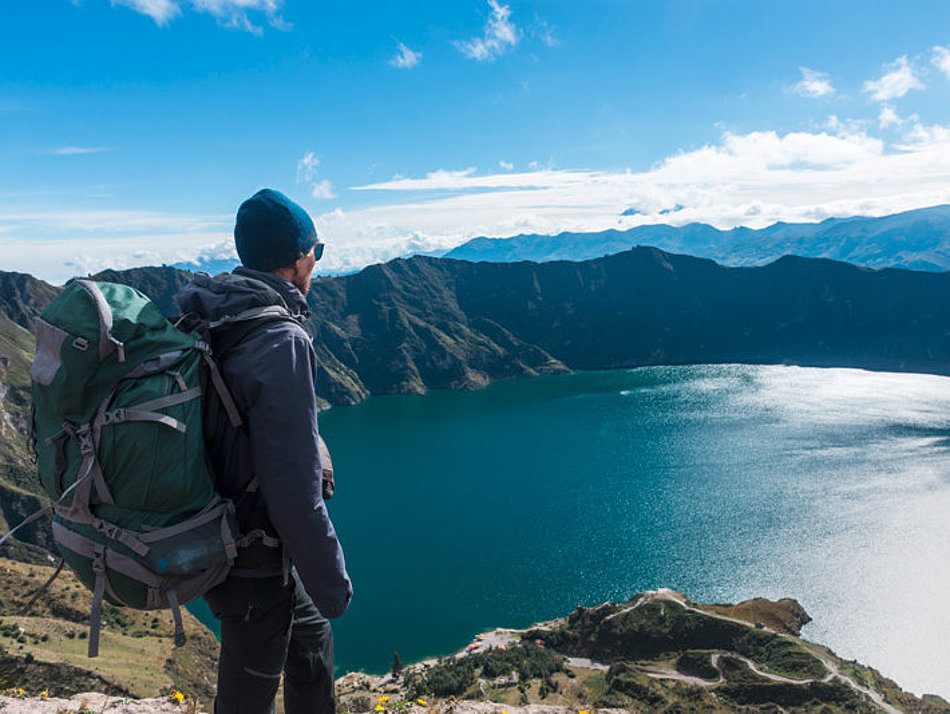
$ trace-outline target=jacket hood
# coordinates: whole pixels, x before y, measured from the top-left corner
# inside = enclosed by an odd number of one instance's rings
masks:
[[[298,322],[302,323],[310,314],[305,298],[293,284],[274,274],[251,269],[241,266],[232,272],[213,276],[206,273],[197,273],[191,282],[179,291],[175,299],[183,315],[192,314],[208,320],[214,321],[230,315],[235,315],[250,309],[274,305],[285,307]]]

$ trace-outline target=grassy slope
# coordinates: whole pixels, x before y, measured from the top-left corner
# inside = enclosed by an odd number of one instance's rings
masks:
[[[0,314],[0,386],[0,443],[0,454],[3,462],[24,466],[28,463],[25,434],[26,419],[29,413],[29,394],[30,382],[29,371],[34,351],[34,338],[29,332]]]
[[[189,614],[184,613],[188,644],[177,650],[173,644],[173,624],[170,611],[145,612],[105,605],[99,657],[91,660],[86,657],[88,622],[91,595],[68,570],[64,570],[25,617],[17,614],[33,593],[53,572],[52,568],[1,559],[0,567],[0,689],[21,686],[30,691],[45,689],[60,697],[88,690],[91,679],[102,682],[97,690],[148,698],[176,688],[207,702],[212,698],[218,644],[212,634]],[[32,671],[4,665],[4,661],[15,658],[22,664],[30,655],[34,659]],[[55,681],[41,681],[43,676],[56,669],[46,665],[63,666]]]

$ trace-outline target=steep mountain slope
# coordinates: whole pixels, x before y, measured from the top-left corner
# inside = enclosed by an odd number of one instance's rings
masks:
[[[943,326],[950,317],[950,275],[894,270],[874,271],[831,261],[785,258],[762,268],[725,268],[710,261],[639,247],[616,255],[579,263],[476,263],[419,257],[373,266],[356,275],[316,280],[310,296],[315,343],[325,368],[318,393],[332,403],[353,403],[369,393],[421,392],[428,388],[477,386],[493,380],[565,369],[605,369],[660,364],[743,362],[855,367],[945,373],[950,369],[950,339]]]
[[[0,314],[22,327],[29,329],[32,325],[32,321],[53,298],[60,292],[60,288],[55,287],[28,274],[12,272],[0,271]]]
[[[354,275],[316,279],[308,299],[313,314],[309,323],[320,363],[317,396],[329,404],[354,404],[370,394],[421,393],[433,388],[475,388],[497,380],[577,369],[608,369],[660,364],[717,363],[788,363],[806,366],[839,366],[945,374],[950,372],[950,337],[944,328],[950,318],[950,274],[895,270],[871,270],[833,261],[788,257],[758,268],[727,268],[705,259],[669,254],[654,248],[637,249],[585,262],[515,263],[476,263],[420,256],[369,267]],[[175,312],[172,297],[190,274],[168,267],[105,272],[96,277],[128,283],[153,296],[168,314]],[[28,301],[15,292],[5,298],[24,322],[43,305],[35,295]]]

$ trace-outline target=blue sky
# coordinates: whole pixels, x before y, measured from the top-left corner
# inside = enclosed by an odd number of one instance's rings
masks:
[[[242,199],[264,185],[282,190],[310,210],[328,246],[323,269],[346,270],[416,250],[442,250],[475,236],[631,227],[640,223],[706,221],[721,227],[859,214],[877,215],[950,201],[950,3],[938,2],[655,0],[471,0],[399,2],[307,2],[295,0],[23,0],[6,4],[0,43],[0,269],[26,271],[57,282],[87,271],[229,254],[234,211]]]

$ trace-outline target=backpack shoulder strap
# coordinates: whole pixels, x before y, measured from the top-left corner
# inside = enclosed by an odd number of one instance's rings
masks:
[[[228,317],[209,323],[213,354],[219,361],[231,349],[260,326],[280,322],[291,322],[298,324],[289,311],[281,306],[271,305],[245,311],[237,315]]]

